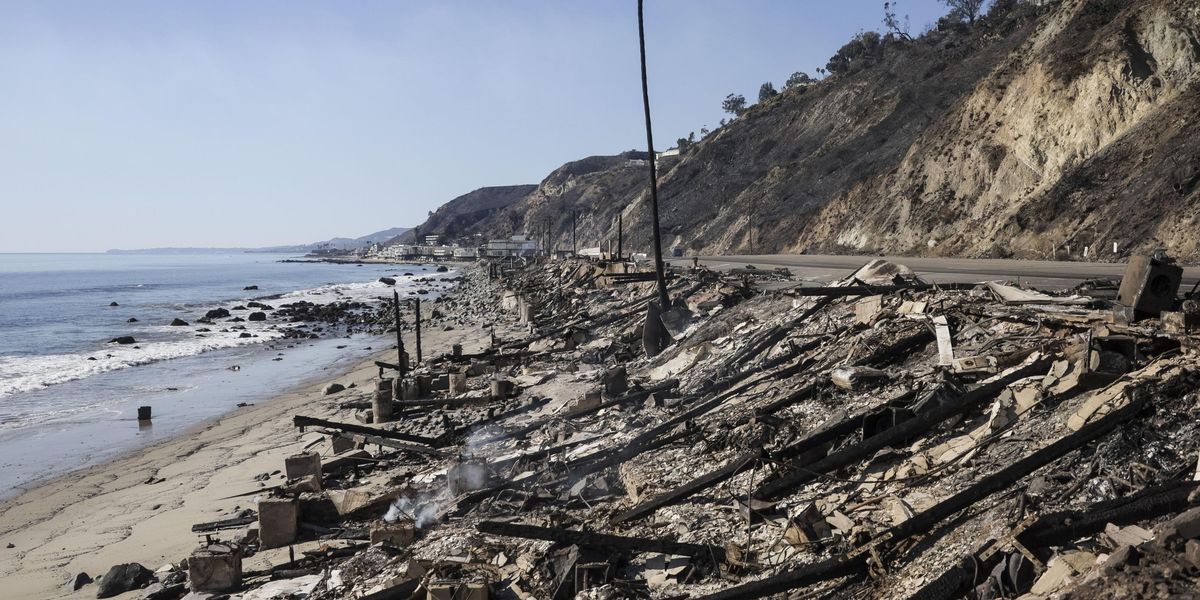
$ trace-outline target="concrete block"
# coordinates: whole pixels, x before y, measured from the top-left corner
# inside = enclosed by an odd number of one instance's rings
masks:
[[[414,524],[406,520],[401,520],[395,523],[375,523],[370,526],[370,544],[383,544],[397,548],[402,548],[411,544],[415,536]]]
[[[430,600],[455,600],[456,582],[440,581],[435,581],[429,585],[427,598]]]
[[[195,551],[188,559],[188,585],[192,591],[215,592],[231,591],[240,587],[242,582],[242,554],[240,548],[232,544],[214,544]]]
[[[291,479],[296,479],[308,476],[315,476],[320,479],[321,473],[321,459],[320,455],[314,452],[306,452],[290,456],[285,458],[285,470],[286,478]]]
[[[297,537],[299,516],[299,505],[295,499],[267,498],[259,501],[258,506],[259,531],[261,548],[266,549],[286,546],[294,543]]]
[[[493,399],[504,399],[508,398],[512,391],[513,387],[513,382],[503,379],[494,379],[491,383],[490,397]]]
[[[592,409],[598,407],[602,402],[602,391],[597,388],[586,392],[582,398],[576,399],[573,409],[578,410]]]
[[[856,319],[860,324],[869,325],[873,323],[876,316],[882,309],[883,296],[879,295],[866,297],[858,301],[855,305],[855,311]]]
[[[431,380],[431,391],[449,391],[449,374],[442,373]]]
[[[466,583],[460,588],[456,599],[469,600],[488,600],[490,595],[488,585],[481,583]]]
[[[383,379],[377,383],[376,389],[372,398],[372,412],[374,423],[380,423],[390,421],[393,413],[393,391],[394,383],[392,379]]]
[[[449,392],[457,394],[467,392],[467,375],[464,373],[453,372],[448,374],[448,382]]]
[[[352,438],[340,435],[332,436],[331,445],[333,453],[339,454],[355,450],[357,447],[357,443]]]
[[[609,397],[617,397],[626,393],[629,389],[626,369],[622,366],[608,369],[603,376],[604,393]]]

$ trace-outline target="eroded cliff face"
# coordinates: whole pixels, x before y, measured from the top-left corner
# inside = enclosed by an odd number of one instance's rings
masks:
[[[683,156],[663,161],[659,178],[664,245],[703,253],[834,252],[1047,258],[1080,258],[1085,245],[1092,259],[1120,259],[1129,252],[1162,247],[1188,261],[1200,260],[1200,4],[1193,0],[1064,0],[1042,7],[1009,1],[972,27],[951,27],[912,41],[886,40],[877,52],[852,64],[850,71],[805,87],[786,90],[709,135]],[[534,231],[548,223],[556,246],[570,248],[572,211],[580,247],[615,242],[617,214],[624,214],[626,250],[648,250],[650,237],[646,170],[625,165],[629,154],[572,161],[554,172],[531,193],[471,225],[488,236]]]
[[[1195,180],[1175,167],[1197,160],[1197,74],[1200,56],[1197,34],[1200,17],[1195,2],[1157,2],[1069,1],[1042,20],[1026,42],[973,88],[972,92],[918,137],[894,172],[880,175],[826,204],[789,250],[805,250],[835,244],[857,249],[941,254],[1037,257],[1065,256],[1066,245],[1079,254],[1084,246],[1111,256],[1113,241],[1121,248],[1165,246],[1177,254],[1195,256],[1197,247]]]

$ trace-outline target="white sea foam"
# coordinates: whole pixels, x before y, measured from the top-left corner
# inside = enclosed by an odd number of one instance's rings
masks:
[[[283,333],[275,329],[247,327],[246,331],[259,337],[239,338],[241,331],[212,331],[199,338],[191,328],[178,332],[180,339],[163,340],[127,345],[108,344],[92,352],[46,355],[0,357],[0,398],[21,392],[30,391],[119,369],[200,354],[207,351],[265,342],[283,337]]]
[[[141,334],[151,338],[133,345],[101,344],[91,352],[24,356],[0,356],[0,398],[5,398],[5,404],[0,412],[0,419],[10,426],[22,411],[18,399],[6,397],[121,369],[200,354],[210,351],[262,343],[280,339],[284,334],[276,328],[280,325],[269,316],[267,321],[237,323],[245,329],[220,331],[229,325],[223,322],[204,326],[212,330],[198,337],[195,327],[154,326],[141,328]],[[439,291],[449,286],[441,278],[454,276],[454,272],[438,273],[427,271],[396,277],[397,283],[395,287],[376,281],[361,283],[333,284],[288,293],[267,302],[278,308],[282,305],[302,300],[318,304],[340,301],[355,301],[368,303],[391,298],[393,288],[403,297],[413,290],[415,280],[427,277],[433,279]],[[230,309],[245,301],[224,303],[220,306]],[[257,337],[241,338],[242,331],[251,333]],[[235,311],[233,315],[245,317],[249,312]]]

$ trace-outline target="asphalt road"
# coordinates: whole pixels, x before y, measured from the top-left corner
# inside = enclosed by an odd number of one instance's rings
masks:
[[[753,265],[760,268],[787,267],[797,276],[816,281],[825,281],[843,277],[872,259],[879,258],[906,265],[928,282],[975,282],[991,280],[1016,280],[1036,286],[1053,287],[1070,287],[1083,280],[1101,278],[1121,280],[1125,264],[991,259],[970,259],[915,257],[888,257],[821,255],[739,255],[701,257],[701,263],[715,269],[728,269]],[[1189,291],[1200,279],[1200,267],[1185,267],[1182,291]],[[668,259],[672,264],[691,265],[692,257]]]

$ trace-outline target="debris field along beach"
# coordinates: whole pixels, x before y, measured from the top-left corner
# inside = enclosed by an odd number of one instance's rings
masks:
[[[1200,437],[1200,296],[1180,285],[1183,271],[1164,255],[1132,258],[1121,281],[1087,281],[1071,290],[1036,290],[1007,281],[936,285],[901,264],[876,259],[832,282],[800,281],[785,269],[670,268],[668,310],[638,264],[617,260],[535,260],[524,266],[483,261],[464,269],[458,288],[417,313],[405,306],[399,345],[341,377],[230,416],[200,432],[33,491],[6,504],[0,518],[0,542],[11,543],[0,569],[19,597],[314,599],[889,598],[1153,598],[1193,592],[1200,577]]]

